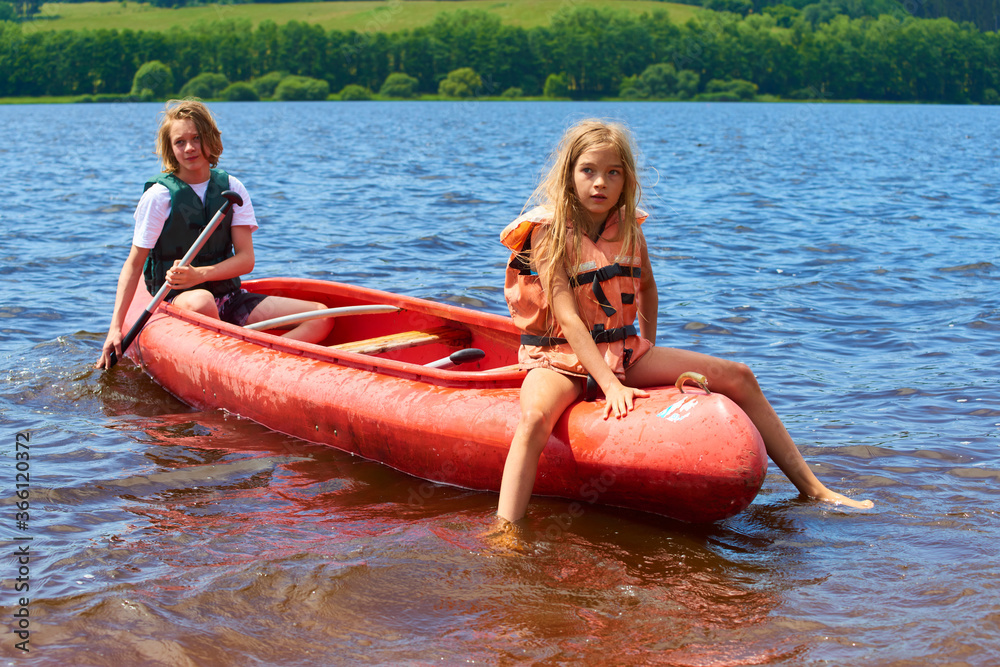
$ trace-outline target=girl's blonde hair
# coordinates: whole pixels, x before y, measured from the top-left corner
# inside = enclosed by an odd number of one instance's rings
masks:
[[[584,233],[592,237],[600,230],[588,228],[589,219],[575,191],[574,171],[580,156],[592,149],[611,148],[617,153],[624,171],[623,188],[615,209],[620,216],[616,239],[623,241],[623,255],[639,256],[640,233],[636,215],[637,204],[641,196],[641,188],[637,177],[635,153],[631,136],[626,127],[620,123],[589,119],[577,123],[565,132],[553,155],[552,166],[529,200],[529,205],[538,204],[552,210],[552,220],[538,246],[530,251],[531,257],[525,259],[532,262],[539,274],[545,276],[544,292],[551,295],[553,270],[560,266],[571,279],[574,267],[570,266],[570,242],[576,251],[573,255],[579,257]]]
[[[217,166],[223,150],[221,134],[210,111],[200,100],[188,99],[168,101],[162,115],[157,137],[157,150],[164,172],[172,173],[178,171],[180,166],[173,152],[170,137],[171,127],[174,121],[188,119],[194,123],[200,138],[202,151],[212,168]]]

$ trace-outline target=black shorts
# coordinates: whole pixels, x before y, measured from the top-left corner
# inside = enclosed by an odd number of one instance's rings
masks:
[[[246,290],[240,289],[215,299],[220,320],[239,326],[244,326],[251,313],[266,297],[265,295],[247,292]]]

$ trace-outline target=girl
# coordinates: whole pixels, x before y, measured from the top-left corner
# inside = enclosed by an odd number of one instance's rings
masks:
[[[220,132],[211,113],[202,102],[188,99],[168,101],[159,128],[156,147],[165,172],[149,180],[135,211],[135,228],[132,247],[119,276],[111,325],[96,368],[108,368],[112,350],[121,358],[122,327],[127,309],[133,298],[139,280],[142,276],[150,293],[155,294],[166,281],[172,289],[166,297],[173,305],[241,326],[268,319],[327,307],[320,303],[248,293],[240,287],[240,276],[252,272],[255,260],[251,234],[258,228],[249,194],[239,180],[216,168],[223,149]],[[179,266],[180,260],[192,245],[202,229],[224,202],[221,192],[231,190],[242,196],[243,204],[228,213],[190,266]],[[328,335],[333,326],[332,319],[305,322],[286,332],[284,336],[308,342],[319,342]]]
[[[857,501],[827,489],[812,473],[747,366],[695,352],[655,346],[658,297],[641,225],[647,215],[636,207],[640,194],[630,136],[621,125],[587,119],[568,130],[559,145],[552,168],[531,199],[542,204],[517,219],[503,231],[502,240],[513,252],[506,274],[505,294],[512,316],[523,333],[519,356],[520,367],[529,369],[520,392],[521,417],[507,457],[501,483],[498,517],[511,523],[524,517],[532,489],[540,455],[561,413],[588,389],[600,388],[605,397],[605,417],[625,418],[637,399],[649,396],[641,387],[672,385],[684,371],[695,371],[712,379],[712,389],[728,396],[748,414],[762,436],[769,456],[804,496],[860,508],[873,507],[871,500]],[[634,326],[638,315],[642,336]]]

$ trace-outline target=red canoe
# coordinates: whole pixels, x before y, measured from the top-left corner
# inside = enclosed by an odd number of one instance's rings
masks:
[[[369,289],[316,280],[276,278],[244,282],[249,291],[323,302],[332,308],[379,304],[399,307],[398,313],[339,315],[331,336],[321,345],[307,344],[217,321],[163,304],[127,352],[151,377],[183,402],[200,409],[221,408],[302,440],[326,444],[428,480],[478,490],[498,491],[506,453],[519,418],[519,387],[524,374],[516,369],[518,334],[509,318]],[[534,492],[578,501],[633,508],[691,522],[709,522],[732,516],[749,505],[763,484],[767,463],[763,441],[747,416],[726,397],[685,386],[685,394],[671,387],[654,389],[625,420],[602,419],[603,401],[576,403],[561,417],[541,457]],[[486,352],[482,360],[445,369],[424,366],[463,348],[477,348]],[[126,331],[151,298],[140,285],[127,317]]]

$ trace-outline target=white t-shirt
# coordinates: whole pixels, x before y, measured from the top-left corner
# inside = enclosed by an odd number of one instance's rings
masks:
[[[161,183],[154,183],[141,197],[134,212],[135,228],[132,242],[136,247],[150,249],[154,247],[161,233],[170,210],[170,191]],[[238,194],[243,200],[243,206],[233,206],[234,212],[232,226],[251,226],[251,232],[259,229],[250,197],[245,187],[235,176],[229,175],[229,189]],[[189,185],[204,203],[209,180],[202,183]]]

